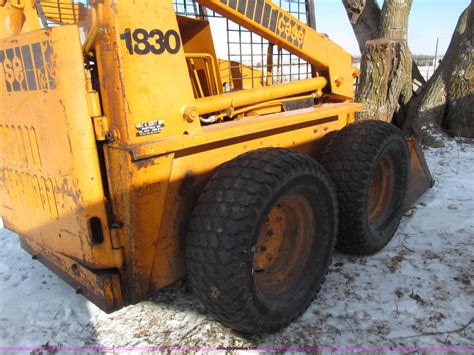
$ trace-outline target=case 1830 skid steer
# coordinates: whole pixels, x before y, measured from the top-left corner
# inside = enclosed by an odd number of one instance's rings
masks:
[[[356,71],[352,66],[352,57],[332,41],[269,0],[197,0],[199,6],[241,26],[309,63],[314,70],[310,79],[278,83],[262,80],[262,85],[248,89],[235,84],[225,91],[208,20],[177,15],[173,0],[108,0],[84,2],[33,0],[0,0],[0,211],[6,228],[18,233],[23,247],[104,311],[111,312],[146,299],[149,295],[187,275],[194,293],[220,322],[242,332],[270,332],[285,326],[305,310],[324,281],[334,247],[344,252],[360,255],[375,253],[387,244],[394,235],[403,212],[433,183],[423,156],[413,140],[405,138],[397,127],[380,121],[354,121],[355,114],[363,105],[353,102]],[[310,106],[289,110],[285,104],[310,98]]]

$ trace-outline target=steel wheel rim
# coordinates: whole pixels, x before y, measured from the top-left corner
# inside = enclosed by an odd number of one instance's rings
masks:
[[[276,294],[285,292],[297,282],[309,258],[315,235],[315,218],[311,204],[303,195],[293,193],[281,197],[271,210],[261,228],[256,241],[253,263],[254,278],[257,289],[268,294]]]
[[[388,154],[384,154],[378,161],[373,173],[369,184],[367,208],[369,225],[373,228],[376,229],[382,226],[390,215],[393,208],[392,204],[394,191],[394,182],[395,168],[392,160]]]

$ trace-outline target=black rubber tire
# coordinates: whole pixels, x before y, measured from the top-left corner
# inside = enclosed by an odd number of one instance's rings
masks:
[[[307,308],[320,288],[330,265],[337,229],[337,200],[335,190],[328,174],[320,164],[306,155],[284,149],[265,148],[241,155],[218,169],[203,191],[194,209],[185,245],[187,273],[194,293],[220,322],[240,332],[258,334],[275,331],[287,325]],[[307,199],[314,217],[314,231],[306,264],[290,284],[289,289],[276,294],[268,294],[257,287],[253,263],[257,237],[262,226],[268,222],[267,216],[280,198],[288,194],[299,194]]]
[[[388,123],[380,121],[366,120],[368,121],[358,121],[343,128],[329,144],[323,157],[322,163],[329,173],[336,186],[339,205],[339,230],[336,246],[336,250],[353,255],[370,255],[382,249],[392,238],[399,224],[403,211],[403,203],[406,193],[409,168],[409,156],[406,141],[401,131],[396,127]],[[390,163],[392,173],[391,178],[389,198],[383,202],[385,211],[376,225],[369,222],[369,187],[372,181],[377,166],[382,160]]]

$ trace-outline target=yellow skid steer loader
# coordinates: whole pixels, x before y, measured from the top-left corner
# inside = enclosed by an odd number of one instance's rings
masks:
[[[270,0],[198,0],[192,4],[206,10],[199,16],[179,15],[172,0],[97,0],[93,1],[39,0],[0,0],[0,212],[6,227],[20,235],[22,246],[104,311],[111,312],[146,299],[151,294],[187,275],[196,295],[220,322],[242,332],[271,332],[285,326],[307,308],[325,278],[334,248],[356,255],[376,253],[393,237],[403,212],[433,183],[422,154],[414,140],[406,140],[397,127],[380,121],[353,121],[362,104],[353,102],[355,71],[349,53]],[[233,74],[221,75],[222,68],[234,66],[235,62],[219,63],[206,11],[229,20],[265,40],[310,64],[313,75],[305,80],[271,82],[272,62],[269,57],[266,70],[241,62],[247,75],[262,75],[258,85],[239,85]],[[310,99],[309,106],[289,110],[289,104]]]

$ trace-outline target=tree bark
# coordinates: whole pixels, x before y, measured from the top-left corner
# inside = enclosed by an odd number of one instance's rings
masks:
[[[368,41],[365,47],[362,60],[360,84],[355,98],[366,105],[364,110],[357,115],[357,119],[374,119],[392,122],[395,115],[399,115],[400,108],[407,104],[411,98],[413,93],[412,80],[412,57],[406,41],[408,21],[412,0],[386,0],[382,10],[379,33],[384,38]]]
[[[410,104],[407,120],[405,124],[405,130],[422,137],[425,143],[432,145],[440,144],[437,138],[440,127],[452,135],[473,138],[474,134],[474,11],[473,0],[460,17],[446,54],[440,65],[427,84],[421,95]]]
[[[390,0],[384,2],[380,24],[379,34],[381,38],[388,38],[400,41],[407,41],[408,21],[413,0]]]
[[[368,41],[385,37],[380,31],[387,26],[387,21],[383,21],[382,11],[376,1],[377,0],[342,0],[342,2],[345,7],[359,45],[360,51],[363,55],[366,42]],[[426,81],[420,72],[418,67],[412,60],[412,78],[416,81],[415,86],[418,87],[425,84]],[[393,14],[393,10],[389,12]]]
[[[379,39],[367,42],[362,61],[360,85],[356,95],[356,101],[364,103],[364,109],[357,114],[357,119],[371,119],[382,120],[388,122],[392,122],[394,115],[399,109],[401,104],[406,104],[410,99],[412,95],[411,74],[411,57],[406,42],[387,39]]]
[[[360,51],[362,54],[364,51],[365,45],[367,41],[380,38],[379,33],[381,14],[381,9],[375,0],[342,0],[343,4],[345,7],[351,23],[359,45]]]

